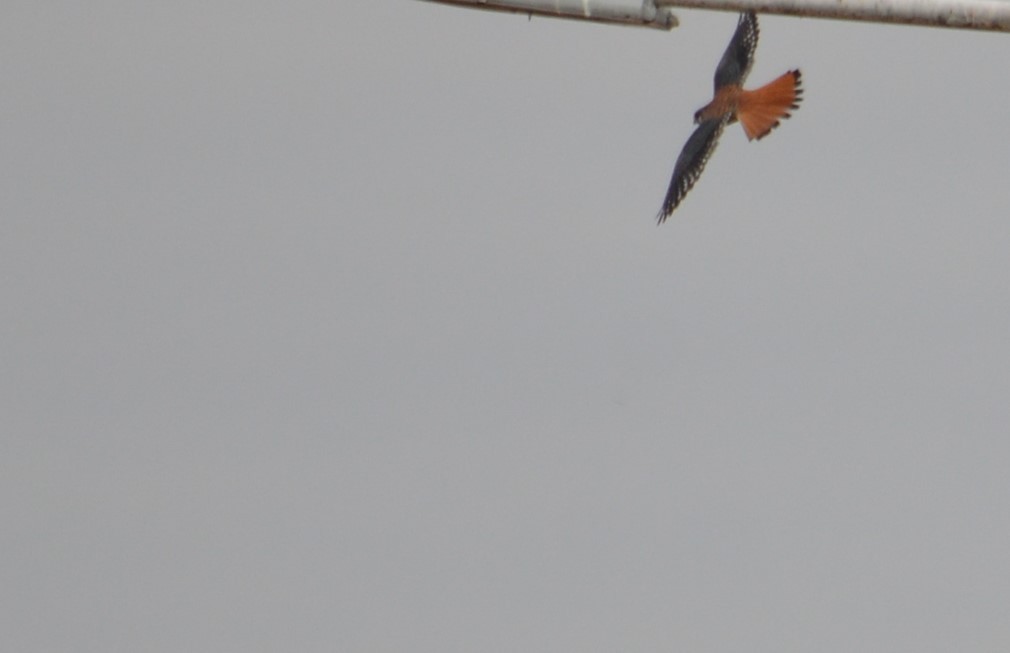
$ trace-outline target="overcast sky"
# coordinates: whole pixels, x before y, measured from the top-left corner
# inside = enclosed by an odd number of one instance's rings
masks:
[[[0,649],[7,651],[297,652],[594,651],[1006,651],[1010,645],[1010,104],[1008,35],[764,16],[752,86],[800,66],[806,90],[801,110],[761,143],[748,143],[739,125],[728,128],[702,179],[665,226],[653,222],[695,110],[710,100],[713,70],[737,22],[734,14],[679,11],[681,26],[670,33],[464,10],[415,1],[11,2],[0,11],[0,425]]]

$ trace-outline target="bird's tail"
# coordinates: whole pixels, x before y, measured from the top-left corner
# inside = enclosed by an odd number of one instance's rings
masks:
[[[779,125],[781,119],[790,117],[790,109],[797,109],[802,99],[801,74],[799,70],[791,70],[768,84],[752,91],[742,91],[737,105],[737,116],[749,140],[761,139]]]

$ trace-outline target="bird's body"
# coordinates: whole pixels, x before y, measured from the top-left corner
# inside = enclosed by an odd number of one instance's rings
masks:
[[[790,116],[789,110],[797,108],[802,96],[799,70],[791,70],[766,85],[754,90],[745,90],[742,86],[751,68],[758,39],[758,27],[756,15],[752,12],[741,14],[736,31],[716,70],[714,82],[714,95],[713,100],[695,113],[694,120],[699,125],[685,145],[675,165],[668,192],[657,220],[661,223],[670,215],[698,179],[714,149],[725,126],[739,120],[749,140],[760,139],[772,131],[781,120]]]

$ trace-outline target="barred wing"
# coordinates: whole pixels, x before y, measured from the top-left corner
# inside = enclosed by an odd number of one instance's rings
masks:
[[[737,28],[724,54],[717,67],[714,78],[715,92],[727,85],[741,86],[751,70],[758,41],[759,31],[756,13],[752,11],[740,14]]]
[[[709,158],[715,149],[719,138],[731,116],[727,116],[702,122],[688,140],[676,162],[668,191],[661,210],[657,217],[658,223],[662,223],[669,217],[693,186],[702,173]]]

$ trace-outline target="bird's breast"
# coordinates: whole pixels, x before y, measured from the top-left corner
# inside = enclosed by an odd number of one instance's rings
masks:
[[[721,118],[727,114],[735,115],[741,90],[740,86],[728,85],[719,89],[710,103],[698,110],[695,115],[695,122],[700,123],[712,119]]]

